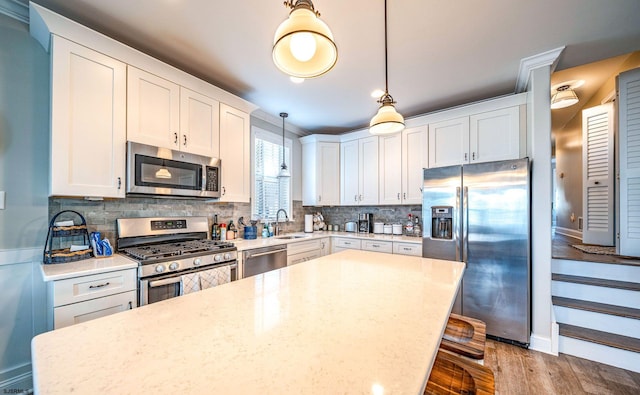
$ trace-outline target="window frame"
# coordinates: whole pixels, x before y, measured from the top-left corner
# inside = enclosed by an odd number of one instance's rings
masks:
[[[255,169],[256,163],[256,139],[260,139],[277,145],[282,147],[282,134],[278,134],[274,132],[266,130],[256,126],[252,126],[251,129],[251,219],[257,219],[262,222],[275,222],[275,218],[262,218],[258,216],[255,210],[256,194],[256,173]],[[287,212],[290,222],[294,219],[293,214],[293,175],[291,162],[293,157],[293,139],[289,138],[285,136],[285,148],[287,148],[289,152],[286,162],[289,169],[292,175],[289,179],[289,195]],[[281,154],[280,156],[279,165],[281,164]]]

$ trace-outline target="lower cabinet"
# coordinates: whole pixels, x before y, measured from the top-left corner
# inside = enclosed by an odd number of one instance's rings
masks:
[[[360,250],[362,241],[358,239],[349,238],[345,238],[335,237],[332,241],[331,251],[334,253],[349,249],[353,249]]]
[[[322,256],[323,248],[322,244],[324,239],[313,239],[297,242],[289,243],[287,246],[287,266],[293,265],[299,263],[318,258]]]
[[[388,253],[392,253],[393,249],[392,242],[388,241],[366,240],[362,241],[362,245],[361,249],[364,250],[377,252]]]
[[[137,279],[136,268],[77,277],[54,281],[48,283],[49,305],[48,329],[57,329],[137,307]]]
[[[413,243],[393,242],[393,253],[396,254],[408,255],[417,256],[422,256],[422,245]]]

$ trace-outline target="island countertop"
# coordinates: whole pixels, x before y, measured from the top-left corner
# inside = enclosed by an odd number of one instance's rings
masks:
[[[141,393],[170,394],[178,393],[263,394],[339,393],[360,394],[422,394],[464,270],[464,263],[356,250],[342,252],[198,292],[38,335],[32,342],[34,390],[39,394]]]

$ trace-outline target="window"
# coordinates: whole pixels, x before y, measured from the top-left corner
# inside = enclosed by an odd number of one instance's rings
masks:
[[[291,219],[291,178],[277,178],[282,161],[282,137],[255,127],[254,147],[254,195],[252,209],[252,218],[271,221],[275,221],[277,212],[280,208],[285,209]],[[292,143],[291,139],[285,139],[285,162],[291,171],[291,159]]]

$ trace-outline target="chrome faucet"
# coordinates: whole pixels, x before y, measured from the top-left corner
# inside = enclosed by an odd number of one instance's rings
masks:
[[[287,212],[283,209],[279,209],[277,212],[276,217],[276,221],[274,234],[275,236],[279,236],[281,233],[281,228],[279,222],[279,218],[280,212],[283,212],[285,216],[285,222],[288,222],[289,220]]]

